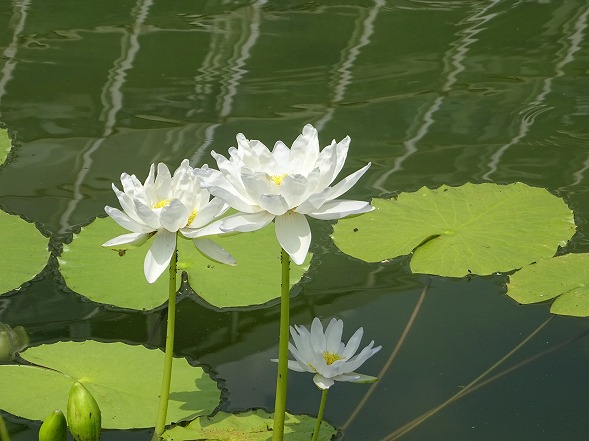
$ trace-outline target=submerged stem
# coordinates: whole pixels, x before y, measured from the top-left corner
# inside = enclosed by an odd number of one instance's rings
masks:
[[[165,429],[167,414],[171,379],[174,343],[174,336],[176,309],[176,283],[177,261],[177,246],[170,261],[169,272],[169,287],[168,314],[166,334],[166,342],[164,364],[159,406],[153,441],[160,440]]]
[[[326,402],[328,391],[328,389],[324,389],[322,392],[321,401],[316,421],[316,423],[313,435],[312,441],[317,441],[318,439],[320,428],[323,418]]]
[[[431,284],[431,278],[427,280],[427,281],[417,301],[413,311],[394,349],[381,370],[376,377],[382,379],[392,364],[404,343],[408,334],[412,327],[424,301],[427,292]],[[360,412],[378,385],[378,381],[370,385],[370,387],[341,428],[344,433],[347,428]]]
[[[289,320],[290,265],[290,257],[286,251],[282,248],[281,255],[282,270],[281,287],[280,322],[278,368],[275,403],[273,431],[272,438],[273,441],[282,441],[283,439],[286,405],[288,362]]]
[[[485,377],[508,359],[526,344],[547,325],[554,316],[551,316],[542,323],[523,340],[519,343],[510,351],[468,384],[455,394],[439,405],[431,409],[420,416],[402,426],[382,439],[381,441],[394,441],[413,429],[450,404],[476,389],[483,379]]]

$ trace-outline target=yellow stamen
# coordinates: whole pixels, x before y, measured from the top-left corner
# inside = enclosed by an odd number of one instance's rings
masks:
[[[343,359],[343,358],[340,354],[327,352],[323,352],[322,354],[328,366],[334,363],[335,361]]]
[[[198,213],[196,209],[191,213],[191,214],[188,219],[186,226],[188,226],[193,222],[196,217]]]
[[[153,208],[162,208],[168,204],[169,204],[171,200],[170,199],[167,199],[156,202],[153,206]]]
[[[280,186],[282,182],[287,175],[286,172],[285,174],[279,175],[271,175],[270,178],[273,181],[279,186]]]

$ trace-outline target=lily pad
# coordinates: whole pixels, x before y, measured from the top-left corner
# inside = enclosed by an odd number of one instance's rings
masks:
[[[61,272],[69,288],[96,302],[132,309],[152,309],[164,303],[168,297],[167,277],[165,272],[154,284],[147,283],[143,271],[143,263],[150,241],[138,248],[119,253],[100,246],[108,240],[125,232],[110,218],[99,218],[75,235],[70,245],[64,245],[59,261]],[[280,247],[275,237],[273,225],[256,232],[213,238],[237,259],[237,266],[229,266],[209,260],[196,249],[192,241],[182,238],[178,242],[178,270],[188,272],[190,285],[206,302],[218,308],[231,307],[242,307],[262,304],[280,296],[281,267],[280,262]],[[291,285],[297,284],[308,267],[311,256],[309,256],[303,266],[291,265]]]
[[[144,276],[143,263],[150,242],[142,247],[121,253],[102,247],[102,244],[116,236],[123,234],[117,224],[109,218],[99,218],[87,226],[82,228],[79,234],[75,234],[71,243],[63,246],[62,254],[58,258],[61,273],[70,289],[96,302],[123,308],[149,310],[161,305],[168,299],[168,280],[165,273],[153,284],[148,283]]]
[[[272,440],[273,415],[261,410],[252,410],[243,413],[233,414],[221,412],[212,417],[202,417],[198,418],[185,427],[176,426],[164,432],[163,439],[170,441],[211,440],[236,441],[268,441]],[[305,415],[293,415],[286,413],[284,436],[284,441],[307,441],[311,439],[316,419]],[[329,441],[336,432],[336,429],[324,421],[322,421],[318,439],[324,441]]]
[[[443,276],[460,277],[470,274],[485,275],[517,269],[543,258],[550,257],[573,236],[576,228],[572,211],[568,208],[564,201],[545,190],[518,183],[507,185],[469,183],[459,187],[442,186],[434,190],[424,187],[413,193],[402,193],[395,199],[373,199],[374,211],[360,216],[339,221],[334,228],[333,238],[337,246],[345,253],[368,262],[375,262],[413,253],[410,265],[413,272],[434,274]]]
[[[0,249],[0,290],[0,294],[18,288],[24,283],[32,279],[43,270],[49,260],[48,239],[42,235],[35,225],[17,216],[0,211],[0,230],[4,232]]]
[[[12,143],[7,130],[0,128],[0,166],[5,162],[12,147]]]
[[[150,350],[142,346],[134,346],[122,343],[105,343],[88,340],[81,342],[61,342],[29,348],[21,354],[22,358],[35,365],[0,365],[0,408],[12,414],[32,420],[42,420],[56,409],[66,410],[69,391],[74,381],[81,381],[95,398],[101,410],[103,428],[117,429],[151,427],[155,424],[161,384],[161,377],[164,355],[161,350]],[[220,393],[216,383],[201,368],[190,366],[186,360],[175,358],[173,362],[173,373],[167,422],[175,422],[209,414],[219,403]]]
[[[589,316],[589,254],[567,254],[553,258],[542,260],[537,263],[523,268],[511,276],[507,288],[507,295],[522,304],[538,303],[556,299],[552,304],[550,311],[556,314],[583,317]]]

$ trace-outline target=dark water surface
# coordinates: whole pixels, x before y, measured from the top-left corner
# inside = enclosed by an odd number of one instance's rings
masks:
[[[0,120],[15,133],[20,145],[13,160],[0,170],[0,207],[41,224],[57,249],[80,226],[116,203],[111,187],[123,171],[145,177],[150,163],[164,161],[173,168],[185,157],[194,165],[211,164],[210,149],[225,152],[238,132],[272,145],[278,138],[290,144],[307,122],[319,128],[321,145],[349,134],[353,140],[343,176],[371,161],[374,165],[347,197],[366,200],[444,184],[521,182],[547,188],[564,199],[575,212],[579,229],[566,251],[589,252],[586,221],[589,210],[589,4],[585,0],[545,1],[348,1],[328,2],[280,1],[156,1],[16,0],[0,2]],[[519,306],[504,295],[507,275],[451,279],[409,273],[407,258],[381,264],[363,264],[336,251],[329,239],[330,225],[318,222],[314,227],[312,278],[293,301],[291,322],[308,325],[314,316],[344,318],[346,337],[359,326],[384,349],[360,370],[377,376],[393,352],[428,280],[432,284],[398,355],[366,401],[358,407],[370,387],[343,383],[331,388],[325,418],[345,430],[343,440],[466,441],[588,439],[589,354],[587,338],[579,338],[526,363],[447,406],[401,436],[390,435],[405,424],[441,404],[499,360],[551,316],[548,305]],[[224,410],[273,406],[275,367],[270,361],[277,353],[277,306],[255,311],[214,311],[190,297],[179,302],[177,353],[208,364],[225,381],[230,394]],[[160,312],[144,313],[107,310],[62,289],[51,266],[25,290],[0,297],[0,322],[27,327],[34,345],[57,340],[93,338],[163,346]],[[492,373],[497,373],[572,339],[589,328],[587,319],[554,317],[527,345]],[[315,415],[320,396],[308,375],[292,373],[288,410]],[[38,424],[9,417],[13,440],[36,440]],[[147,431],[128,433],[106,432],[105,439],[150,439]]]

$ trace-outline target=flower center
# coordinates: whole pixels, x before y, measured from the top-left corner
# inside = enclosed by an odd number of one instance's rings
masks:
[[[160,209],[158,208],[162,208],[170,203],[171,199],[164,199],[166,200],[161,200],[157,202],[153,205],[153,208]]]
[[[277,186],[280,186],[282,182],[287,175],[286,172],[285,174],[279,175],[270,175],[270,179],[275,182]]]
[[[322,354],[328,366],[334,363],[335,361],[343,359],[343,358],[340,354],[328,352],[323,352]]]
[[[187,222],[186,226],[188,226],[193,222],[196,217],[198,213],[196,209],[190,214],[190,215]]]

